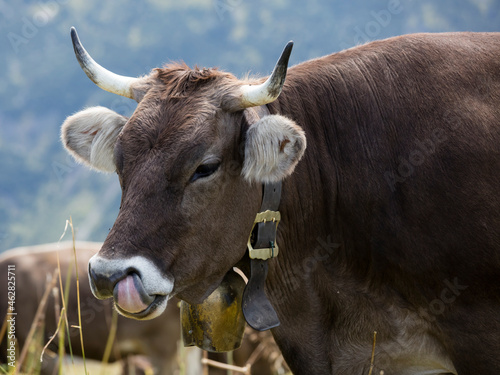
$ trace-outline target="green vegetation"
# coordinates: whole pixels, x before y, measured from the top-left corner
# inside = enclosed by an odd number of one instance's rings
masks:
[[[121,195],[116,177],[93,173],[74,163],[64,152],[59,141],[59,127],[66,116],[86,106],[104,105],[124,114],[132,113],[135,103],[100,90],[84,75],[74,57],[69,35],[70,26],[76,26],[83,43],[96,60],[113,71],[128,75],[140,75],[171,60],[184,60],[188,65],[217,66],[241,76],[247,72],[268,74],[285,43],[292,38],[295,42],[292,64],[371,40],[407,33],[425,31],[498,31],[500,27],[500,2],[493,0],[452,0],[434,1],[393,0],[361,1],[320,0],[303,2],[288,0],[267,1],[207,0],[165,1],[161,0],[106,2],[94,0],[50,0],[9,2],[0,0],[0,184],[0,251],[15,246],[55,241],[58,237],[67,217],[71,215],[77,224],[77,239],[103,240],[116,217]]]

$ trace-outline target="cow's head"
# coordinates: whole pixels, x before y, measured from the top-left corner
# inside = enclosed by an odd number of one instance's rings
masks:
[[[303,130],[291,120],[277,114],[260,118],[253,108],[274,101],[280,93],[285,77],[291,44],[287,46],[271,76],[265,83],[254,85],[239,80],[229,74],[212,69],[190,69],[180,64],[153,70],[148,76],[137,78],[119,76],[106,70],[93,61],[80,44],[73,28],[72,37],[77,57],[86,74],[102,89],[137,100],[138,106],[130,119],[103,107],[88,108],[67,118],[62,127],[62,140],[68,151],[81,163],[101,171],[117,173],[121,182],[122,200],[118,217],[99,253],[88,263],[91,285],[95,296],[102,299],[113,297],[118,310],[124,315],[138,319],[149,319],[159,315],[165,308],[169,297],[175,295],[191,303],[199,303],[219,285],[224,276],[245,254],[248,236],[261,203],[263,183],[279,181],[291,173],[304,152],[306,143]]]

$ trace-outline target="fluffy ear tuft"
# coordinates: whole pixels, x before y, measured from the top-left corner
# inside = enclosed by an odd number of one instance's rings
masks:
[[[66,149],[77,161],[95,169],[106,172],[114,172],[116,169],[113,156],[115,143],[120,132],[128,119],[109,109],[102,107],[92,107],[81,111],[67,118],[62,125],[61,134],[61,139]]]
[[[264,183],[270,183],[277,182],[281,180],[292,173],[295,167],[303,155],[306,148],[306,139],[304,131],[293,121],[280,115],[270,115],[262,118],[250,126],[247,132],[245,148],[245,156],[242,174],[246,180]]]

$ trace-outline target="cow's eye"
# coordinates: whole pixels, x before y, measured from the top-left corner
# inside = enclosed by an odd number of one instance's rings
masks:
[[[195,181],[198,179],[207,177],[211,175],[219,169],[220,163],[219,161],[215,161],[200,165],[196,170],[191,179],[191,182]]]

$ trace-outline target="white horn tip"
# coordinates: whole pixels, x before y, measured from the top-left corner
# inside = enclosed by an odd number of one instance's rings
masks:
[[[81,67],[89,78],[100,88],[109,92],[133,99],[134,97],[131,87],[133,83],[137,82],[137,78],[118,75],[104,68],[94,61],[82,45],[80,41],[75,27],[71,27],[71,37],[76,57]]]
[[[257,85],[244,85],[241,89],[241,106],[244,108],[263,105],[270,103],[277,99],[280,94],[285,81],[289,60],[293,46],[293,41],[289,41],[285,47],[271,75],[263,84]]]

